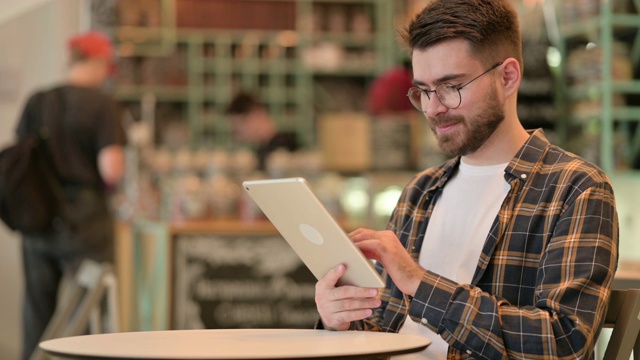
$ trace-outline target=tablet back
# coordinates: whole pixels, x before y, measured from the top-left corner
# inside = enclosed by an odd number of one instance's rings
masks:
[[[314,275],[318,279],[322,278],[328,271],[340,264],[346,264],[347,272],[337,285],[354,285],[362,287],[384,287],[384,283],[373,267],[372,262],[366,258],[332,217],[312,191],[307,181],[303,178],[287,178],[280,179],[245,181],[242,185],[276,228]]]

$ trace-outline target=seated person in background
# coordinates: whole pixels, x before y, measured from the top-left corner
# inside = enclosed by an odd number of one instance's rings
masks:
[[[366,256],[374,260],[386,283],[384,290],[335,285],[346,269],[342,264],[327,273],[316,285],[316,303],[322,321],[317,325],[336,330],[364,330],[407,333],[427,337],[433,341],[417,358],[432,359],[552,359],[593,359],[595,344],[603,322],[618,261],[618,221],[611,181],[598,167],[549,143],[541,130],[525,131],[517,115],[517,94],[522,76],[522,49],[517,15],[509,0],[433,0],[409,25],[403,37],[412,55],[414,87],[407,94],[416,108],[423,113],[442,150],[455,158],[424,171],[412,179],[402,193],[386,231],[359,229],[349,235]]]
[[[274,122],[270,116],[265,106],[255,97],[251,94],[240,92],[233,99],[228,107],[227,112],[230,116],[233,134],[235,141],[248,143],[255,146],[259,170],[265,170],[266,160],[270,153],[278,149],[285,149],[292,152],[298,150],[299,146],[295,134],[291,132],[279,132]]]

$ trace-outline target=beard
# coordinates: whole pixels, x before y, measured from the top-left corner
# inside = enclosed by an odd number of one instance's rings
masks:
[[[489,94],[483,108],[474,118],[468,120],[463,115],[442,117],[437,119],[429,118],[429,125],[437,140],[439,148],[446,154],[450,156],[464,156],[475,152],[491,137],[498,127],[505,119],[504,111],[501,104],[498,99],[495,86],[493,86]],[[457,128],[450,133],[438,134],[437,127],[444,125],[452,125],[457,123]]]

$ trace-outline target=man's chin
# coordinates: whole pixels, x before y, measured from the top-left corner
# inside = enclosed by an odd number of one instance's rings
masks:
[[[464,156],[474,152],[476,149],[469,148],[468,146],[464,146],[464,144],[456,144],[453,139],[442,139],[438,138],[438,146],[443,153],[449,156],[453,157],[460,156]]]
[[[449,156],[457,156],[459,152],[460,148],[451,143],[451,141],[444,141],[440,139],[438,139],[438,146],[441,151],[445,154]]]

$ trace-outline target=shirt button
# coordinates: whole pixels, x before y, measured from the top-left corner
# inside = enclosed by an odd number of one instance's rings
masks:
[[[422,324],[424,325],[428,325],[428,320],[426,318],[422,318],[421,321]]]
[[[524,179],[528,178],[527,177],[527,175],[525,174],[521,174],[521,178]]]
[[[472,354],[472,351],[470,350],[466,350],[466,353],[470,355]]]

